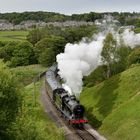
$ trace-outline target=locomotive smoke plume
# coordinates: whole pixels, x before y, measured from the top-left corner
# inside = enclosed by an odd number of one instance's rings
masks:
[[[136,34],[128,29],[127,29],[121,34],[120,34],[111,27],[113,26],[109,26],[112,28],[105,28],[105,30],[100,33],[96,35],[94,35],[93,39],[89,42],[86,41],[86,39],[83,39],[80,43],[74,44],[69,44],[71,43],[66,44],[65,48],[64,53],[57,55],[57,60],[59,72],[60,75],[63,79],[65,83],[64,87],[70,87],[72,93],[79,97],[81,90],[82,92],[82,87],[83,83],[82,80],[83,76],[86,76],[90,74],[93,70],[97,68],[98,65],[102,64],[101,59],[101,53],[103,46],[103,42],[108,32],[112,32],[112,33],[114,37],[117,41],[119,47],[120,41],[121,40],[122,41],[123,39],[124,44],[133,48],[137,45],[139,45],[140,43],[140,34]]]
[[[94,40],[89,43],[82,41],[78,44],[67,44],[65,47],[65,52],[58,55],[57,56],[58,67],[60,71],[59,72],[60,75],[63,79],[66,85],[67,85],[71,88],[72,92],[76,94],[76,96],[78,96],[82,89],[82,80],[83,76],[86,76],[94,69],[100,64],[100,55],[103,45],[103,41],[105,37],[105,35],[101,34],[99,34]]]
[[[130,47],[133,48],[137,46],[138,45],[140,45],[140,33],[138,34],[136,34],[132,31],[128,29],[127,29],[121,34],[123,35],[121,35],[125,45]]]

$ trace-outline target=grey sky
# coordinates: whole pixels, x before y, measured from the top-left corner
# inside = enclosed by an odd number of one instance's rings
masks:
[[[136,12],[140,12],[140,0],[0,0],[0,12],[15,12],[32,11],[44,11],[57,12],[67,14],[79,13],[83,13],[92,11],[99,12],[113,11],[126,12],[126,11],[131,12],[135,11]]]

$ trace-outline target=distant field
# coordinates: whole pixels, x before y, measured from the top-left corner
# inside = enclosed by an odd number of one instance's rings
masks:
[[[28,35],[28,31],[0,31],[0,41],[19,41],[26,40],[26,36]]]

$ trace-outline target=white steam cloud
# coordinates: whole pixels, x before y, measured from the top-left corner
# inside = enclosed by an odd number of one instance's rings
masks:
[[[66,87],[68,86],[71,90],[72,93],[79,97],[80,93],[82,89],[83,81],[82,83],[83,76],[86,76],[90,74],[95,68],[102,63],[101,60],[101,53],[103,46],[103,42],[106,36],[107,32],[103,31],[102,32],[96,35],[96,37],[94,34],[94,37],[90,43],[88,43],[83,39],[80,43],[76,44],[72,44],[68,43],[65,47],[64,53],[57,55],[57,61],[58,65],[59,73],[61,77],[65,83]],[[121,39],[124,43],[132,48],[133,48],[138,45],[140,45],[140,34],[136,34],[128,29],[127,29],[121,34],[118,33],[111,29],[112,30],[108,30],[110,33],[111,31],[114,36],[114,38],[116,38],[118,45]]]
[[[122,34],[122,38],[124,41],[125,45],[130,47],[133,48],[138,45],[140,45],[140,33],[138,34],[136,34],[132,31],[128,29],[126,29]]]
[[[100,56],[102,49],[103,45],[103,41],[105,37],[106,36],[102,34],[98,34],[90,43],[87,43],[83,41],[78,44],[67,44],[65,47],[65,52],[58,55],[57,56],[58,67],[60,76],[62,77],[66,85],[67,85],[71,88],[72,92],[78,95],[81,92],[82,88],[82,80],[83,76],[86,76],[94,69],[99,65],[101,61],[100,60],[101,57]]]

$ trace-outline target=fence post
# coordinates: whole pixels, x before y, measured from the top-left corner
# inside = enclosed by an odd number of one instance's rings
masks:
[[[36,87],[35,82],[36,84],[36,79],[34,79],[34,105],[36,108]]]
[[[41,80],[41,78],[45,75],[46,71],[45,71],[41,73],[38,73],[40,74],[36,76],[33,80],[34,86],[34,90],[33,95],[34,97],[33,96],[34,100],[34,105],[35,107],[37,103],[36,100],[36,82]]]

